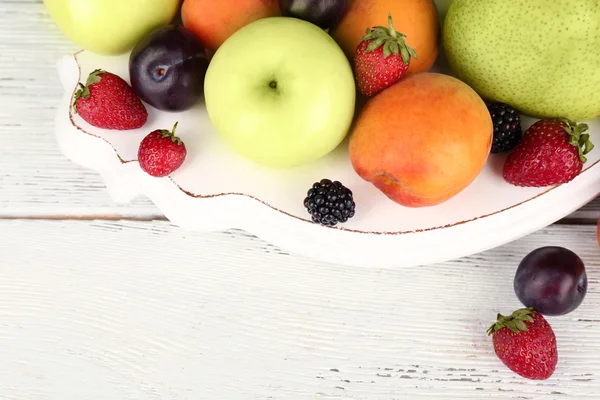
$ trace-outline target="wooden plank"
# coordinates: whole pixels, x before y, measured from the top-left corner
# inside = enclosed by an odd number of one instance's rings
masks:
[[[60,56],[77,50],[76,46],[66,40],[46,14],[41,1],[31,2],[9,2],[1,1],[0,9],[0,150],[0,214],[5,216],[114,214],[127,217],[149,216],[159,214],[156,208],[146,199],[135,200],[131,205],[117,205],[111,201],[99,176],[94,172],[81,169],[61,155],[56,145],[53,133],[53,126],[56,104],[63,92],[56,72],[55,63]]]
[[[589,203],[584,207],[575,212],[564,220],[569,223],[586,223],[593,224],[597,223],[600,216],[600,198],[596,198],[596,199]]]
[[[597,314],[600,304],[600,255],[593,227],[552,226],[524,239],[478,255],[442,264],[401,270],[361,269],[320,263],[286,254],[254,237],[237,231],[203,234],[182,231],[166,222],[90,221],[59,221],[49,222],[14,220],[0,223],[0,399],[227,399],[300,399],[307,398],[368,400],[417,399],[595,399],[600,388],[600,321]],[[499,312],[507,313],[520,306],[512,290],[512,279],[517,262],[531,249],[551,244],[569,247],[581,255],[588,267],[589,291],[582,306],[567,316],[549,318],[559,342],[559,366],[554,376],[545,382],[527,381],[508,371],[495,356],[485,330]]]

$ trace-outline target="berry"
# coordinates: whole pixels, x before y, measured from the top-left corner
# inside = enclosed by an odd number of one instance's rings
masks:
[[[581,172],[583,165],[587,160],[585,156],[595,147],[590,141],[589,134],[585,133],[589,127],[585,124],[580,124],[564,119],[554,119],[552,120],[541,120],[532,125],[525,133],[522,139],[506,159],[503,169],[503,176],[506,181],[517,186],[540,187],[565,183],[571,181]]]
[[[588,281],[585,267],[583,262],[577,254],[565,248],[556,246],[545,246],[532,251],[520,263],[515,274],[513,286],[516,294],[523,305],[534,309],[544,315],[564,315],[576,309],[582,302],[586,294]]]
[[[184,162],[187,153],[185,144],[175,134],[177,122],[171,131],[165,130],[156,130],[147,135],[142,141],[139,147],[138,154],[138,160],[141,168],[150,175],[156,177],[162,177],[168,175],[178,169]]]
[[[522,136],[522,130],[519,113],[515,109],[504,103],[494,103],[487,106],[492,118],[494,129],[491,153],[500,153],[512,150],[519,142]]]
[[[488,335],[492,335],[492,340],[495,352],[499,359],[512,371],[525,378],[536,380],[546,380],[554,373],[558,358],[557,348],[555,335],[550,325],[542,315],[530,308],[516,310],[511,316],[504,316],[498,313],[497,320],[488,330]]]
[[[79,83],[79,87],[74,96],[74,112],[80,115],[83,120],[96,127],[104,129],[127,130],[140,128],[146,123],[148,115],[146,108],[127,82],[115,74],[98,69],[89,74],[85,86]]]
[[[339,223],[344,223],[355,215],[355,201],[354,203],[352,192],[338,181],[333,182],[327,178],[313,184],[312,188],[308,190],[307,196],[304,200],[304,206],[308,211],[312,217],[313,222],[328,226],[333,226]]]
[[[396,31],[393,25],[391,14],[388,14],[389,27],[377,26],[372,29],[368,28],[356,49],[355,60],[355,74],[359,91],[367,96],[372,96],[394,84],[405,75],[410,65],[411,57],[417,59],[417,53],[404,42],[405,35]]]

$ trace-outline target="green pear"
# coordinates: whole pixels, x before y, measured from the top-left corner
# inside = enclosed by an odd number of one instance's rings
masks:
[[[527,115],[539,118],[568,118],[574,120],[588,120],[600,116],[600,0],[453,0],[446,16],[443,31],[443,45],[450,66],[457,77],[471,86],[486,100],[508,103]]]

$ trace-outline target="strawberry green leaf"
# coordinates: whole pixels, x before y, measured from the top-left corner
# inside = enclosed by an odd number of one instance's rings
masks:
[[[76,109],[77,100],[80,98],[86,99],[89,98],[90,94],[88,87],[84,86],[80,83],[78,83],[78,88],[75,92],[74,94],[73,107],[74,113],[77,114],[77,107]]]
[[[569,143],[574,146],[578,149],[578,154],[580,158],[583,163],[587,162],[587,157],[584,157],[591,152],[595,146],[591,141],[589,134],[585,133],[590,127],[586,124],[580,124],[565,118],[559,119],[566,124],[565,131],[569,136]]]
[[[106,71],[100,69],[96,69],[91,73],[89,75],[86,82],[86,86],[89,86],[93,84],[98,83],[101,81],[100,75],[106,73]]]
[[[367,53],[375,50],[381,46],[385,41],[385,39],[383,38],[377,38],[372,41],[371,41],[366,50]]]
[[[97,83],[101,81],[100,75],[106,73],[106,71],[100,69],[96,69],[88,75],[85,87],[82,83],[78,83],[78,88],[74,95],[74,101],[73,108],[75,113],[77,113],[76,104],[77,100],[81,98],[86,99],[90,98],[90,91],[89,89],[90,85]]]
[[[388,58],[391,53],[390,44],[390,42],[385,42],[385,43],[383,47],[383,52],[384,58]]]
[[[180,138],[175,135],[176,129],[178,125],[178,122],[176,122],[173,127],[171,131],[164,129],[159,131],[161,135],[161,137],[166,138],[170,138],[172,142],[181,145],[183,144]]]
[[[515,320],[515,324],[518,329],[522,331],[526,331],[527,329],[527,327],[525,323],[521,320]]]
[[[383,45],[384,45],[383,52],[384,57],[386,58],[392,54],[396,55],[401,54],[402,59],[405,64],[409,64],[411,58],[417,58],[417,54],[415,50],[408,46],[405,41],[406,35],[395,30],[391,14],[388,14],[388,21],[389,27],[380,26],[376,26],[372,28],[367,28],[365,34],[361,39],[362,42],[367,41],[371,41],[367,47],[366,52],[371,52]]]
[[[416,51],[412,48],[407,46],[407,49],[409,53],[412,58],[416,59],[418,58],[417,55]]]
[[[487,331],[488,335],[490,335],[502,329],[506,328],[517,334],[523,331],[527,331],[528,328],[525,322],[533,322],[533,318],[530,315],[534,312],[533,308],[525,308],[514,311],[510,316],[504,316],[501,314],[497,314],[497,321],[489,327]]]
[[[410,55],[406,47],[400,47],[401,57],[404,63],[407,64],[410,62]]]

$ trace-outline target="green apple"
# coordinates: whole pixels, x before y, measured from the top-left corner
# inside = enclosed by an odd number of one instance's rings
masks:
[[[600,116],[600,4],[599,0],[506,0],[496,1],[466,0],[453,0],[446,16],[443,33],[444,49],[450,65],[458,77],[474,88],[480,95],[488,100],[508,103],[531,117],[546,118],[566,117],[575,120],[587,120]]]
[[[352,69],[342,50],[326,32],[311,23],[297,19],[285,17],[271,17],[258,20],[237,31],[219,47],[212,59],[205,77],[205,102],[210,119],[216,129],[237,152],[257,163],[271,167],[288,168],[312,162],[326,155],[338,146],[346,136],[353,120],[356,93]]]
[[[149,32],[159,26],[170,23],[178,10],[181,0],[44,0],[45,5],[51,17],[66,36],[75,43],[85,49],[101,54],[111,55],[123,53],[132,48]]]

